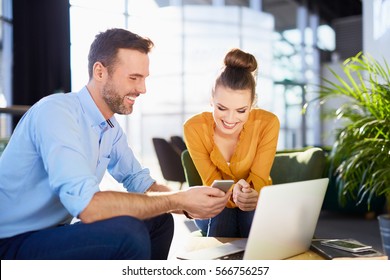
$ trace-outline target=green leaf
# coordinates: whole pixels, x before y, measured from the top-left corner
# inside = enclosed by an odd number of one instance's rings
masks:
[[[381,64],[369,55],[358,53],[357,55],[346,59],[341,67],[345,76],[340,76],[334,69],[329,69],[334,79],[322,79],[322,83],[319,87],[318,96],[315,100],[322,106],[336,97],[345,99],[338,108],[325,112],[324,117],[332,117],[342,120],[343,127],[334,131],[336,139],[329,157],[330,161],[330,176],[335,176],[335,182],[338,189],[340,203],[345,202],[347,197],[355,200],[357,204],[367,202],[368,206],[375,197],[385,195],[390,197],[390,68],[386,61]],[[305,105],[305,109],[310,106],[311,100]]]

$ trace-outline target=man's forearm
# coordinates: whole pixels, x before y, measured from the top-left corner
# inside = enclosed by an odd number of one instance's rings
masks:
[[[164,185],[159,184],[155,183],[150,186],[150,188],[146,191],[149,192],[166,192],[173,191],[170,188]]]
[[[110,218],[117,216],[130,216],[142,219],[147,219],[170,211],[177,210],[181,208],[179,201],[181,201],[176,197],[180,194],[173,192],[160,193],[160,195],[150,195],[109,191],[102,192],[97,192],[94,196],[89,204],[79,216],[82,222],[89,223]]]

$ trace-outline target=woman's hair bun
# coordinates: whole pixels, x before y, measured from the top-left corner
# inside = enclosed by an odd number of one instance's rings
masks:
[[[252,54],[247,53],[237,48],[230,50],[226,55],[224,61],[224,63],[226,67],[237,68],[241,68],[251,72],[253,72],[257,70],[257,62],[255,58]]]

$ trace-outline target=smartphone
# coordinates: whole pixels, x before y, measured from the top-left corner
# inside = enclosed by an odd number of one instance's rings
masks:
[[[211,187],[220,189],[226,193],[231,187],[234,183],[234,181],[232,180],[214,180],[214,181],[211,186]]]
[[[371,246],[364,244],[352,239],[335,239],[333,240],[327,240],[321,241],[322,245],[343,250],[354,253],[363,252],[363,251],[372,250],[372,246]]]
[[[382,256],[382,253],[377,251],[373,249],[369,249],[364,251],[352,253],[352,255],[359,257],[371,257]]]

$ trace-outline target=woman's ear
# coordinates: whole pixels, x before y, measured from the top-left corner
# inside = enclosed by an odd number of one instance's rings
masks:
[[[257,108],[258,99],[258,95],[259,94],[255,93],[253,102],[252,103],[251,109],[256,108]]]

